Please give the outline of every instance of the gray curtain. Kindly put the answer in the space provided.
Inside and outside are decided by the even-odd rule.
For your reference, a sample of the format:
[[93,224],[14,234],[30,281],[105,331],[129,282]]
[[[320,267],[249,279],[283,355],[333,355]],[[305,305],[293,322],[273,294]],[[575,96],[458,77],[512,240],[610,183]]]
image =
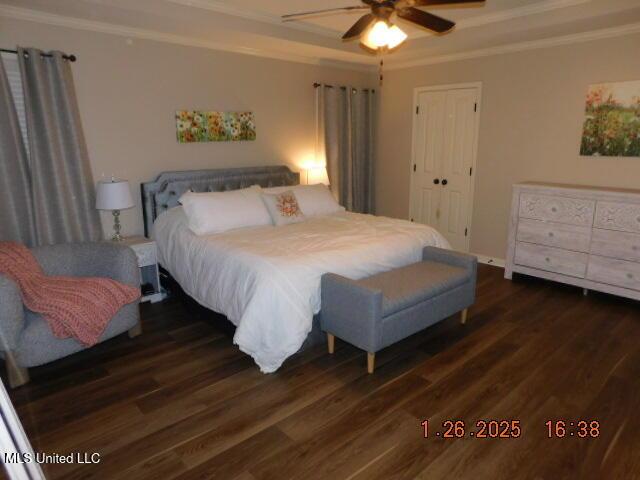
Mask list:
[[96,241],[102,239],[102,230],[98,212],[95,208],[95,189],[86,145],[82,129],[70,64],[62,58],[62,52],[53,52],[51,57],[43,57],[40,50],[18,48],[18,54],[23,84],[29,148],[29,164],[37,245],[85,241]]
[[374,134],[375,126],[376,94],[374,90],[345,87],[332,87],[322,84],[316,88],[316,102],[318,130],[318,141],[317,150],[320,156],[326,158],[328,174],[332,190],[342,205],[351,211],[362,213],[374,213]]
[[30,192],[31,191],[28,172],[27,157],[11,91],[2,59],[0,57],[0,241],[16,241],[31,246],[35,245],[35,232],[33,220],[33,213]]

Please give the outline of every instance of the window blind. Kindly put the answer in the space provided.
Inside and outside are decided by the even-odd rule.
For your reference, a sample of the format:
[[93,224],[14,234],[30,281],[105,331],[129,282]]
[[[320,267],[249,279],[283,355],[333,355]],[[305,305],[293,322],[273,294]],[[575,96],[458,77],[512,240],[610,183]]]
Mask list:
[[26,120],[24,98],[22,82],[19,66],[16,55],[2,53],[1,58],[4,64],[10,88],[14,101],[15,107],[17,112],[18,120],[27,154],[29,153],[29,146],[27,138],[27,125]]

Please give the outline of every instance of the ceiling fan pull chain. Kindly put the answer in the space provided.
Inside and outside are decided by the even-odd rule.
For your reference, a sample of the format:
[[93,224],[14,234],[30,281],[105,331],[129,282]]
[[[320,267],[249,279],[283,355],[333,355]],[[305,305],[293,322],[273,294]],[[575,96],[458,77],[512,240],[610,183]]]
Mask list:
[[381,56],[379,67],[379,85],[382,86],[383,86],[384,74],[383,75],[384,58],[385,57]]

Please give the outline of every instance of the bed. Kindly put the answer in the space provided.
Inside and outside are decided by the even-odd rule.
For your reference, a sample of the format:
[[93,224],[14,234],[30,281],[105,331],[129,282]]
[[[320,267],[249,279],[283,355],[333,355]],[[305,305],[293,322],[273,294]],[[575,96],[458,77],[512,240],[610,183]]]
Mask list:
[[177,199],[186,191],[214,191],[240,189],[257,184],[263,187],[295,185],[299,183],[298,175],[283,166],[163,173],[153,182],[142,184],[142,191],[146,234],[152,233],[157,243],[160,262],[187,294],[200,304],[227,317],[235,326],[234,343],[253,358],[263,373],[276,371],[285,359],[299,350],[310,332],[318,330],[317,321],[320,310],[320,279],[323,273],[331,272],[356,279],[419,261],[423,247],[429,245],[448,248],[448,243],[439,233],[430,227],[401,220],[346,212],[310,218],[303,222],[279,227],[269,226],[249,227],[212,235],[197,236],[187,226],[186,216]]

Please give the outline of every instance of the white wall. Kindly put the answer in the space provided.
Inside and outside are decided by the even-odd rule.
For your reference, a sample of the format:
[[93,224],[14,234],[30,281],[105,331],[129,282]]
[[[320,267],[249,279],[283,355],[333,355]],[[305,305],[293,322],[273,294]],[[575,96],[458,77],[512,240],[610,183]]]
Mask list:
[[[0,17],[0,47],[13,48],[17,45],[60,50],[77,55],[78,59],[72,66],[83,124],[95,180],[113,175],[130,180],[137,207],[122,213],[123,232],[128,235],[143,232],[138,186],[141,182],[151,180],[161,171],[206,168],[288,164],[297,169],[303,161],[312,155],[315,148],[314,81],[369,86],[376,80],[371,74],[150,41],[128,39],[123,37],[9,19]],[[234,142],[177,144],[174,115],[178,109],[232,110],[252,110],[255,114],[258,139],[254,142]],[[102,214],[105,233],[110,234],[112,222],[110,215]]]
[[579,156],[586,93],[589,84],[611,81],[640,80],[640,63],[638,59],[640,36],[636,34],[612,39],[404,69],[386,71],[380,106],[380,132],[377,171],[377,213],[404,218],[408,217],[411,153],[411,137],[413,116],[412,97],[414,87],[481,81],[483,85],[483,93],[473,221],[471,227],[471,252],[504,259],[506,248],[507,224],[513,183],[526,180],[636,188],[640,188],[640,158],[596,158]]

